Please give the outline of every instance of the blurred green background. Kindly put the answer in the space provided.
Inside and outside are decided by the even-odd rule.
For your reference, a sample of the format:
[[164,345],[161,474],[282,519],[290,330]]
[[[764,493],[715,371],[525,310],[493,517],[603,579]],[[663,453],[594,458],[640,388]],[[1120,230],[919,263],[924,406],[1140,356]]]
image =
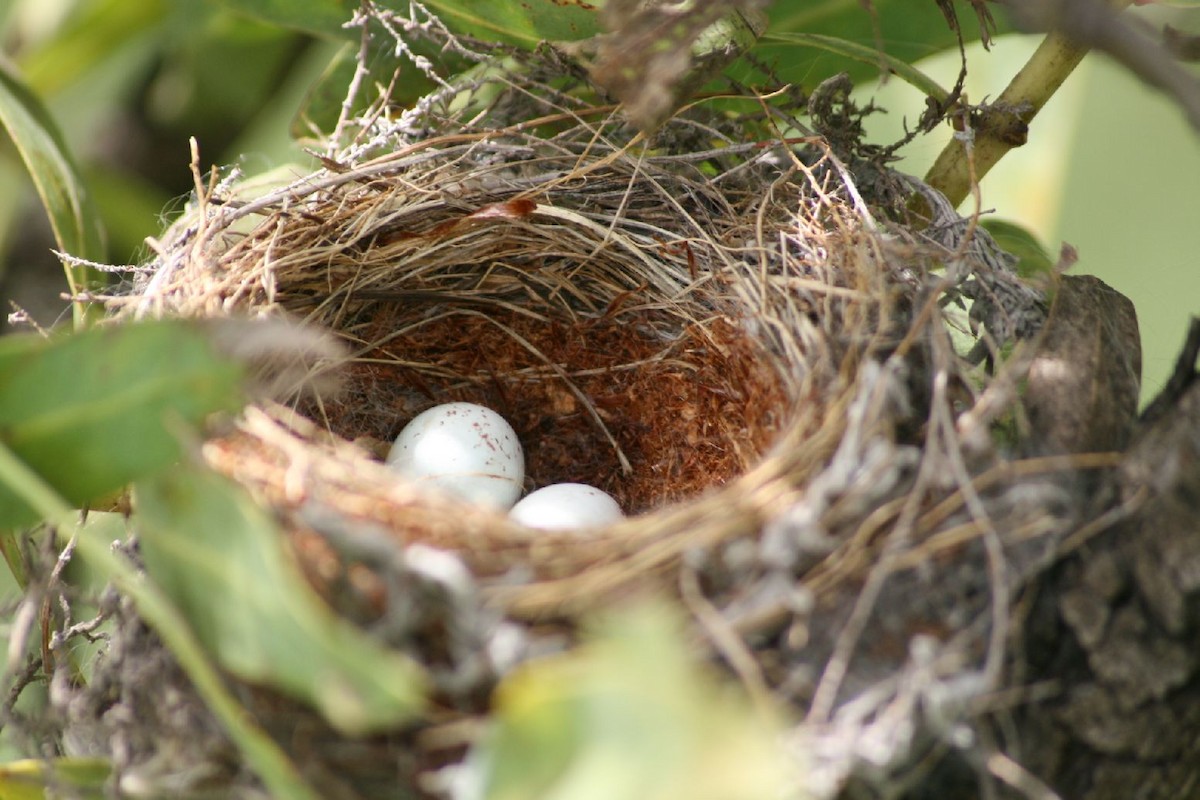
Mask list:
[[[296,157],[300,151],[289,138],[289,126],[309,87],[316,81],[342,43],[321,41],[238,15],[216,0],[0,0],[0,45],[4,66],[18,73],[47,104],[78,161],[108,233],[108,261],[119,264],[140,261],[146,256],[145,237],[161,233],[165,219],[192,187],[188,137],[198,138],[203,164],[237,165],[252,174]],[[0,228],[0,298],[6,315],[14,302],[27,309],[40,324],[53,323],[65,306],[57,295],[65,289],[61,266],[49,251],[53,242],[42,210],[18,156],[5,136],[0,141]]]

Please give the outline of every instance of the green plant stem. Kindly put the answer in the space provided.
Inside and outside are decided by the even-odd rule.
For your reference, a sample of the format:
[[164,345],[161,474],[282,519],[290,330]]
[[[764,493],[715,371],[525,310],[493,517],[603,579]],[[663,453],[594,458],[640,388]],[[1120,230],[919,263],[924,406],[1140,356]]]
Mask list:
[[[301,800],[319,800],[278,745],[253,723],[247,713],[227,691],[220,675],[210,662],[185,620],[154,584],[139,574],[128,564],[112,552],[108,544],[88,536],[79,536],[76,550],[135,602],[141,618],[151,625],[174,655],[204,701],[274,797]],[[0,442],[0,480],[6,483],[46,519],[64,519],[74,512],[70,505],[6,446]]]
[[[953,206],[959,206],[979,180],[1014,147],[1023,142],[1003,134],[1011,131],[1014,123],[1023,126],[1028,125],[1088,53],[1088,48],[1075,45],[1057,33],[1050,33],[993,104],[983,111],[981,122],[965,136],[955,136],[948,143],[926,175],[925,182],[945,195]],[[1114,7],[1125,8],[1132,0],[1115,0]]]

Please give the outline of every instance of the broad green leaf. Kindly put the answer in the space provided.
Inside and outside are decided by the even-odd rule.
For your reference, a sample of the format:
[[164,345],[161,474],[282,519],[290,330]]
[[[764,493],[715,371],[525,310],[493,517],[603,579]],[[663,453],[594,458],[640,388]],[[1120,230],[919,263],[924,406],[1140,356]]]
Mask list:
[[434,12],[451,28],[485,40],[505,42],[531,48],[543,41],[574,41],[592,36],[600,32],[598,16],[603,2],[591,3],[580,0],[521,0],[517,2],[498,2],[494,0],[426,0],[425,5]]
[[[292,137],[298,140],[311,138],[316,130],[328,134],[334,130],[349,86],[356,70],[359,48],[356,43],[347,43],[335,54],[321,76],[311,87],[291,125]],[[400,107],[409,107],[421,97],[435,89],[437,85],[414,65],[409,58],[387,47],[380,46],[372,49],[367,65],[368,77],[362,83],[353,111],[357,112],[379,99],[376,93],[384,87],[389,87],[388,102]],[[412,54],[428,59],[448,81],[466,80],[465,73],[478,68],[453,53],[444,53],[426,42],[413,42],[409,44]]]
[[814,34],[785,32],[766,37],[764,43],[782,43],[825,51],[848,58],[877,69],[883,68],[905,81],[928,96],[941,102],[948,98],[948,93],[937,81],[905,61],[862,44],[837,37]]
[[787,773],[786,756],[778,747],[776,722],[752,710],[737,688],[717,681],[689,657],[680,622],[662,606],[644,605],[626,609],[602,628],[599,635],[570,654],[530,663],[506,679],[498,689],[494,729],[467,762],[483,772],[484,797],[490,800],[639,798],[643,800],[759,800],[782,795]]
[[[101,262],[104,258],[103,236],[98,226],[98,218],[76,168],[53,121],[38,98],[19,80],[0,64],[0,123],[12,139],[25,164],[48,215],[59,250],[84,259]],[[76,293],[105,285],[105,275],[86,266],[68,266],[66,272],[71,291]],[[76,305],[76,322],[81,323],[84,316],[82,307]]]
[[271,517],[242,490],[216,474],[196,466],[182,465],[159,473],[137,484],[135,496],[140,513],[139,542],[148,572],[189,621],[198,639],[223,667],[247,681],[274,687],[312,704],[338,729],[352,735],[397,727],[421,708],[424,685],[421,671],[410,659],[387,649],[335,614],[319,599],[301,575]]
[[979,225],[989,232],[998,245],[1004,250],[1018,259],[1016,267],[1021,277],[1028,279],[1040,276],[1049,279],[1055,265],[1055,261],[1035,235],[1025,227],[1011,221],[989,217],[981,220]]
[[86,172],[87,181],[109,237],[109,249],[115,264],[139,263],[147,253],[145,239],[148,233],[156,233],[165,208],[169,207],[173,199],[161,186],[127,169],[119,169],[109,165],[92,165]]
[[61,797],[71,797],[83,800],[100,799],[108,796],[105,787],[112,770],[111,764],[106,760],[95,758],[59,758],[47,761],[28,759],[0,764],[0,800],[50,800]]
[[[238,408],[242,370],[214,348],[204,328],[195,324],[178,321],[102,327],[64,336],[14,335],[0,339],[0,440],[70,503],[83,505],[179,458],[180,445],[174,425],[199,423],[212,411]],[[7,476],[0,475],[0,528],[13,528],[36,520],[39,514],[11,490]]]
[[[591,36],[599,32],[597,17],[602,2],[588,3],[581,0],[522,0],[518,3],[498,0],[426,0],[425,5],[455,31],[469,34],[488,41],[499,41],[531,48],[541,41],[573,41]],[[269,22],[326,36],[357,38],[357,32],[343,28],[359,4],[355,0],[222,0],[226,6]],[[392,2],[384,5],[404,9],[408,3]]]
[[[957,45],[957,38],[933,0],[872,0],[869,11],[860,0],[777,0],[767,9],[770,20],[767,36],[755,50],[755,56],[771,67],[777,79],[810,89],[835,74],[846,71],[855,83],[863,83],[877,78],[882,69],[890,69],[893,61],[872,64],[863,61],[860,54],[851,55],[811,43],[802,46],[785,38],[793,34],[822,38],[826,44],[831,40],[857,45],[872,51],[881,50],[896,61],[909,64]],[[956,3],[964,39],[970,41],[980,39],[980,32],[974,13],[964,4]],[[736,77],[753,84],[765,78],[746,64],[730,72]],[[1002,15],[997,15],[999,30],[1006,30]]]
[[[271,797],[316,800],[316,796],[279,745],[255,724],[229,692],[223,677],[210,663],[187,623],[154,582],[150,581],[122,555],[115,553],[109,541],[102,541],[96,536],[85,533],[77,539],[77,552],[100,573],[104,574],[120,592],[134,602],[142,620],[155,629],[165,645],[170,648],[206,705],[244,756],[245,764],[258,775]],[[22,495],[44,519],[64,520],[72,516],[72,509],[59,495],[0,441],[0,472],[19,488]]]
[[165,18],[168,8],[166,0],[99,0],[81,4],[65,21],[53,38],[21,60],[22,72],[29,85],[43,96],[53,95],[97,67],[99,63],[117,55],[134,39],[152,32]]
[[[316,132],[328,134],[334,130],[347,92],[357,68],[356,58],[359,49],[355,44],[347,43],[340,47],[316,82],[310,87],[300,108],[292,120],[290,132],[293,139],[300,141],[312,138]],[[386,85],[387,77],[377,55],[367,85]],[[394,68],[395,62],[388,58],[389,70]]]
[[349,31],[343,28],[359,5],[358,0],[221,0],[222,4],[231,9],[277,25],[328,37],[348,38],[356,35],[354,31]]

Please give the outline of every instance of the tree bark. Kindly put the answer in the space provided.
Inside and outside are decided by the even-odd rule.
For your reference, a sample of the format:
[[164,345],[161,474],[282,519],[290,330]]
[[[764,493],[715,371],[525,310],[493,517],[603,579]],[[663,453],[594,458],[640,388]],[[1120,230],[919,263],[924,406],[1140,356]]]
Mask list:
[[1108,501],[1120,521],[1092,537],[1067,546],[1062,559],[1038,587],[1024,635],[1025,665],[1018,683],[1052,690],[1049,699],[1024,705],[1015,716],[1020,739],[1010,749],[1010,756],[1031,769],[1063,798],[1085,800],[1170,799],[1200,796],[1200,382],[1195,367],[1200,341],[1200,321],[1196,321],[1170,386],[1148,410],[1112,481]]

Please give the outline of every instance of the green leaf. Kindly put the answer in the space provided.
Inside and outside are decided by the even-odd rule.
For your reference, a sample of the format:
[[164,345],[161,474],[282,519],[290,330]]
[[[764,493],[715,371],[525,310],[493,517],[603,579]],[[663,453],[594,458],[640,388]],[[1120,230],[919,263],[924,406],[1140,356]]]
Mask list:
[[[41,102],[25,85],[0,64],[0,122],[11,137],[26,166],[48,215],[59,250],[93,262],[104,260],[103,235],[98,226],[98,219],[84,185],[56,126]],[[86,266],[70,265],[65,269],[72,294],[104,286],[105,275]],[[85,315],[81,305],[76,305],[76,322],[81,324]]]
[[355,36],[357,32],[344,30],[343,25],[350,20],[359,4],[357,0],[222,0],[222,4],[231,9],[270,23],[311,33],[322,36],[344,38]]
[[338,729],[351,735],[392,728],[410,718],[422,707],[423,681],[419,668],[407,658],[380,645],[327,608],[302,577],[271,518],[245,492],[213,472],[185,464],[150,477],[136,485],[136,499],[140,513],[139,542],[148,573],[188,619],[198,639],[223,667],[247,681],[271,686],[313,704]]
[[117,56],[137,38],[154,33],[166,16],[168,8],[166,0],[97,0],[79,5],[50,40],[21,60],[21,67],[27,83],[43,96],[49,97],[75,82],[109,58]]
[[608,34],[572,49],[584,56],[591,45],[596,47],[595,59],[588,67],[592,82],[622,102],[625,115],[642,130],[648,132],[655,129],[693,94],[754,46],[767,24],[766,16],[755,9],[741,9],[735,3],[721,2],[677,7],[664,4],[626,7],[623,14],[608,14],[603,22],[613,30]]
[[[426,0],[425,5],[454,30],[489,41],[499,41],[531,48],[541,41],[572,41],[598,34],[598,9],[603,3],[588,3],[581,0],[523,0],[519,2],[499,2],[495,0]],[[342,28],[358,5],[357,0],[222,0],[227,7],[276,24],[326,36],[357,38],[357,32]],[[389,3],[394,7],[401,7],[399,3]]]
[[[215,349],[206,331],[196,324],[174,321],[104,327],[46,339],[33,334],[0,338],[0,440],[72,504],[83,505],[179,458],[180,446],[173,424],[197,424],[214,411],[239,407],[242,370]],[[36,520],[40,515],[11,489],[6,475],[0,475],[0,528],[13,528]]]
[[[776,0],[768,10],[770,21],[767,35],[755,51],[755,56],[773,68],[777,79],[810,89],[826,79],[841,72],[847,72],[856,84],[876,79],[882,69],[889,69],[897,62],[909,64],[957,45],[957,39],[935,2],[928,0],[872,0],[868,11],[860,0]],[[981,38],[976,18],[961,4],[955,4],[958,9],[964,39],[969,42]],[[846,51],[850,43],[874,53],[880,50],[894,60],[871,62],[862,60],[861,52],[850,53]],[[787,38],[797,34],[807,37],[819,37],[826,43],[838,39],[840,52],[830,48],[814,46],[816,38],[801,46]],[[746,82],[763,81],[763,76],[748,65],[743,65],[731,74]],[[1000,31],[1005,29],[1003,21],[998,18]]]
[[989,232],[998,245],[1007,252],[1018,258],[1017,269],[1021,277],[1028,279],[1040,276],[1047,278],[1052,274],[1056,263],[1037,237],[1027,228],[1011,221],[991,217],[980,220],[980,226]]
[[[356,58],[359,50],[358,46],[347,42],[340,47],[315,83],[309,88],[299,110],[293,118],[290,127],[291,138],[300,141],[312,137],[315,131],[328,133],[334,130],[347,92],[357,68]],[[387,78],[382,69],[374,69],[381,61],[377,55],[373,60],[367,85],[386,85]],[[393,70],[396,62],[394,58],[388,58],[388,62]],[[419,81],[423,85],[427,85],[428,81]],[[402,101],[397,101],[402,105],[407,105]]]
[[905,81],[928,96],[941,102],[948,98],[948,92],[930,76],[898,58],[865,45],[842,38],[816,34],[785,32],[765,37],[763,43],[784,43],[799,47],[806,47],[824,51],[848,58],[876,69],[883,68]]
[[[291,125],[291,135],[298,140],[312,137],[314,130],[328,133],[334,130],[349,86],[357,68],[358,44],[346,43],[332,58],[322,74],[309,90]],[[408,57],[389,48],[376,46],[369,53],[367,66],[368,74],[355,101],[353,111],[360,112],[368,105],[378,100],[374,92],[383,87],[389,87],[388,102],[402,108],[410,107],[421,97],[438,87],[436,83],[415,67]],[[466,80],[466,74],[485,65],[473,66],[455,54],[440,52],[428,42],[412,42],[409,47],[412,54],[429,59],[449,81]]]
[[84,799],[99,799],[108,796],[105,786],[112,770],[111,764],[106,760],[95,758],[59,758],[46,761],[30,759],[0,764],[0,800],[46,800],[66,796]]
[[498,41],[532,48],[542,41],[576,41],[599,33],[599,10],[603,2],[591,3],[580,0],[522,0],[518,2],[498,2],[494,0],[426,0],[425,5],[433,11],[452,29],[489,41]]
[[608,622],[592,640],[573,653],[532,663],[507,678],[498,689],[495,725],[482,748],[467,761],[483,771],[484,796],[490,800],[520,800],[545,797],[567,800],[618,798],[713,800],[759,800],[784,794],[785,754],[777,747],[775,722],[752,711],[736,687],[718,682],[688,656],[680,621],[662,606],[644,605],[626,609]]
[[[316,795],[307,785],[283,749],[253,722],[229,692],[222,676],[211,664],[185,621],[156,584],[150,581],[123,556],[113,551],[110,541],[102,541],[95,535],[82,530],[77,542],[78,553],[98,572],[104,574],[121,593],[133,600],[142,619],[155,630],[177,659],[206,705],[241,752],[247,766],[261,778],[270,796],[298,800],[316,800]],[[46,519],[64,520],[72,516],[72,508],[0,440],[0,473],[19,488],[20,495]]]

